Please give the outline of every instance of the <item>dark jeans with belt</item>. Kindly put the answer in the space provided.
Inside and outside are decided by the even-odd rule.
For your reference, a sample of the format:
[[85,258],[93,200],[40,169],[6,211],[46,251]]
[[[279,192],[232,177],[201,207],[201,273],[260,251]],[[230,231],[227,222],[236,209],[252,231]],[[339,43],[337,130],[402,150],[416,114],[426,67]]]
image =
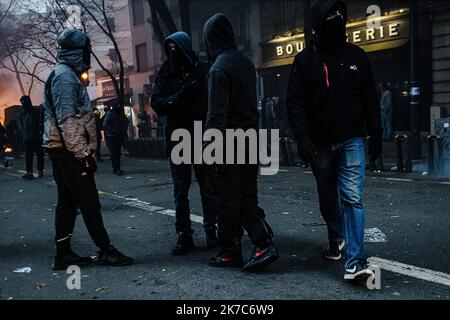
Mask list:
[[216,190],[220,200],[218,216],[218,235],[221,248],[224,251],[231,254],[240,254],[240,243],[243,233],[243,228],[247,232],[254,246],[266,245],[268,240],[272,237],[272,232],[265,220],[264,210],[258,206],[258,200],[257,177],[259,169],[259,165],[244,164],[242,165],[221,165],[217,166],[217,176],[215,184]]
[[28,140],[24,142],[25,146],[25,151],[26,169],[27,173],[33,173],[33,162],[34,154],[36,154],[37,158],[37,170],[39,171],[43,171],[44,169],[44,153],[42,145],[42,141],[36,140]]
[[70,239],[74,229],[77,213],[77,208],[79,208],[83,217],[87,229],[96,246],[101,250],[109,248],[110,242],[109,237],[104,225],[101,213],[101,206],[99,200],[98,192],[93,174],[91,173],[84,175],[81,164],[73,156],[69,155],[64,156],[59,153],[55,156],[55,152],[49,151],[52,161],[54,179],[57,185],[58,199],[55,218],[55,227],[56,231],[55,240],[57,248],[64,247],[70,247]]
[[203,225],[205,229],[216,229],[216,218],[218,201],[216,196],[211,191],[211,186],[207,185],[210,183],[207,176],[206,166],[202,165],[175,164],[170,160],[170,166],[174,187],[174,198],[176,213],[176,221],[175,225],[177,233],[182,233],[192,235],[193,231],[191,227],[189,196],[189,191],[192,180],[192,170],[194,170],[195,176],[199,186],[202,204],[203,216]]

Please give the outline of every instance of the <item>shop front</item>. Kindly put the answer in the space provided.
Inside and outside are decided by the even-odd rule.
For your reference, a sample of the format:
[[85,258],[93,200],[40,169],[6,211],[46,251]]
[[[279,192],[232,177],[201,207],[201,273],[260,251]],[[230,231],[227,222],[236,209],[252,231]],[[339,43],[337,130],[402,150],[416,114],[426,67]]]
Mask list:
[[[357,19],[349,22],[347,26],[348,41],[363,48],[367,52],[372,65],[375,79],[377,83],[389,83],[393,96],[393,103],[394,107],[393,114],[394,130],[408,130],[410,126],[409,97],[410,65],[410,50],[409,41],[410,35],[409,10],[406,8],[393,11],[379,18],[380,24],[378,28],[371,28],[366,18]],[[263,63],[259,69],[259,74],[262,78],[264,97],[279,97],[282,102],[285,98],[291,66],[295,56],[305,48],[304,33],[298,33],[287,37],[277,37],[261,45]],[[424,125],[426,127],[428,114],[427,109],[423,108]],[[424,85],[423,90],[426,100],[430,90]],[[430,61],[431,59],[421,56],[420,61]],[[427,55],[426,50],[420,54]],[[420,66],[425,69],[429,66]]]

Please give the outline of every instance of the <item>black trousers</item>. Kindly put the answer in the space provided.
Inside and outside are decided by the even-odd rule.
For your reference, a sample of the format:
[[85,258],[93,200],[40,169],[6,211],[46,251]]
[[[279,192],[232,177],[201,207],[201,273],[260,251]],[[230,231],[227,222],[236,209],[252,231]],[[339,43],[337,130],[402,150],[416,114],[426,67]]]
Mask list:
[[192,180],[192,170],[194,170],[195,176],[199,186],[202,204],[203,216],[203,225],[205,229],[215,229],[217,221],[217,212],[218,200],[216,195],[212,192],[212,188],[208,185],[209,181],[207,175],[207,169],[205,165],[193,165],[183,164],[177,165],[170,161],[170,165],[172,177],[174,184],[174,198],[176,213],[176,220],[175,227],[177,233],[182,233],[192,235],[193,231],[191,227],[189,196],[189,191]]
[[254,246],[264,245],[272,236],[272,232],[265,220],[264,210],[258,206],[258,199],[257,178],[259,167],[258,165],[220,165],[216,167],[217,176],[214,180],[215,191],[219,196],[218,227],[218,235],[221,248],[223,251],[231,253],[240,253],[240,241],[242,237],[244,228],[247,232]]
[[33,173],[33,162],[34,154],[36,154],[37,158],[37,170],[39,171],[43,171],[44,169],[44,153],[42,145],[42,141],[36,140],[27,140],[29,141],[25,141],[25,153],[26,169],[27,173]]
[[104,225],[101,213],[101,206],[99,200],[98,192],[93,174],[82,175],[82,169],[80,163],[71,155],[66,157],[52,157],[53,175],[57,186],[58,196],[58,201],[56,209],[55,222],[56,235],[55,240],[57,247],[64,246],[70,246],[70,238],[74,229],[77,213],[77,208],[79,208],[88,231],[96,246],[101,249],[105,249],[109,247],[110,243],[109,237]]
[[106,142],[110,151],[112,164],[114,170],[120,170],[121,168],[121,159],[122,139],[118,137],[112,136],[108,136],[110,137],[106,137]]

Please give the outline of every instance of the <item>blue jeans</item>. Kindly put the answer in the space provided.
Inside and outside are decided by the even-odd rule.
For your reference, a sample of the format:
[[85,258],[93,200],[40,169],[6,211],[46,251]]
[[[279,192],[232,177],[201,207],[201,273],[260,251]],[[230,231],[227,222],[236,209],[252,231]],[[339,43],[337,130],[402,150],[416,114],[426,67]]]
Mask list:
[[331,145],[317,145],[318,155],[312,165],[317,184],[321,212],[323,217],[327,224],[328,230],[329,242],[335,242],[346,239],[346,268],[357,262],[364,262],[367,258],[364,247],[365,211],[363,205],[363,189],[366,161],[364,137],[351,139],[343,143]]

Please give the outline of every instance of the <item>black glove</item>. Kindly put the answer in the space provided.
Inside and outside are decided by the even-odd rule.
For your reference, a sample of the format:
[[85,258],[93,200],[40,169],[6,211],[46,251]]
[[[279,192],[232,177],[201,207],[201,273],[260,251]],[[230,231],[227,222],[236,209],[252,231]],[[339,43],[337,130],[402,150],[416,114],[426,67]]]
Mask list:
[[306,137],[302,137],[297,139],[298,152],[300,157],[304,162],[309,163],[313,163],[313,161],[318,154],[313,142],[310,138]]
[[382,138],[381,134],[374,134],[370,136],[369,141],[369,146],[368,150],[369,156],[369,161],[374,162],[381,156],[382,152]]
[[80,162],[84,173],[95,173],[97,170],[97,165],[95,160],[93,156],[91,155],[81,159]]

